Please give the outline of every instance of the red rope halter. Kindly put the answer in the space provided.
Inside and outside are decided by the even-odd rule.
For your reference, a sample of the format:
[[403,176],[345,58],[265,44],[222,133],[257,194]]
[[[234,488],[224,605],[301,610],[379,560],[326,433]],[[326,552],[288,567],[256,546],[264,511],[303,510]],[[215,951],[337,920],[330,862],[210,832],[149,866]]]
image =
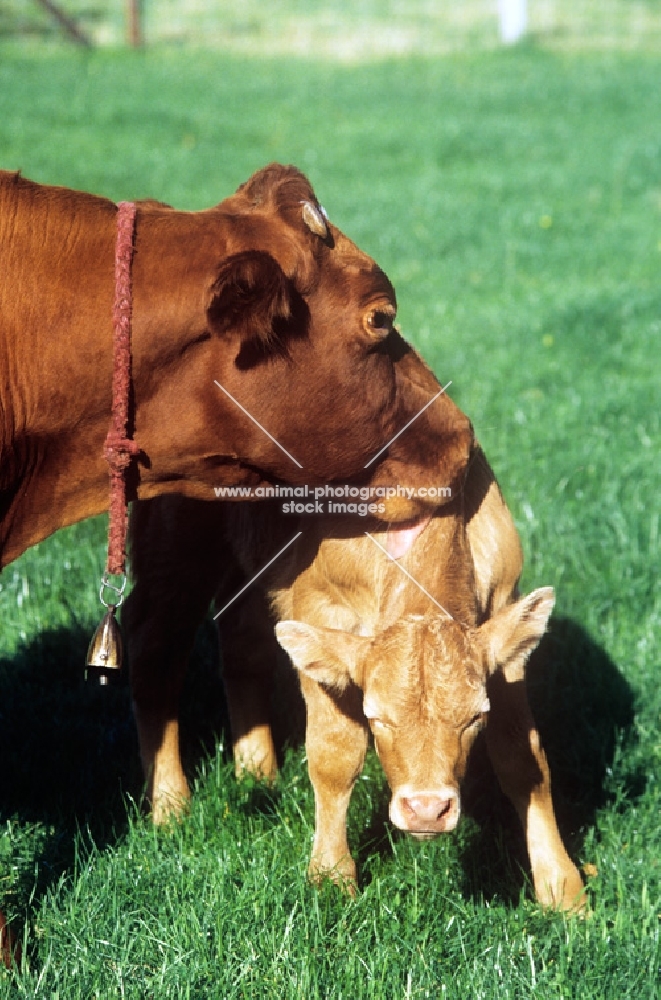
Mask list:
[[104,452],[110,471],[110,494],[107,573],[117,575],[125,573],[125,550],[128,516],[126,494],[125,472],[131,460],[139,451],[138,445],[127,436],[131,374],[131,323],[132,303],[131,270],[136,211],[136,204],[121,201],[118,205],[115,259],[115,294],[113,308],[113,367],[111,424],[105,441]]

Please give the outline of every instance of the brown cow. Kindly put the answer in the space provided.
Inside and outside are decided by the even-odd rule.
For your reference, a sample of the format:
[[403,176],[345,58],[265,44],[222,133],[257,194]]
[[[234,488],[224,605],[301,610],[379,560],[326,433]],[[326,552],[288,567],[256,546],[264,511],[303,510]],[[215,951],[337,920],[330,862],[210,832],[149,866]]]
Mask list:
[[[173,492],[206,499],[214,486],[278,481],[313,483],[357,475],[428,402],[436,380],[393,328],[396,305],[393,287],[378,266],[326,219],[306,178],[294,168],[272,165],[260,171],[217,207],[198,213],[177,212],[156,202],[142,203],[137,212],[133,269],[133,356],[131,425],[140,454],[129,475],[129,499]],[[111,201],[88,194],[35,184],[14,173],[0,172],[0,568],[55,530],[107,508],[108,474],[103,448],[110,421],[112,372],[112,315],[117,208]],[[444,454],[447,482],[462,477],[472,438],[471,426],[446,397],[417,421],[418,436],[392,442],[384,461],[369,466],[373,481],[424,482],[426,471]],[[420,505],[392,504],[388,515],[398,520]],[[0,928],[0,957],[9,962],[8,933]]]
[[[476,449],[463,492],[429,521],[366,536],[364,522],[329,515],[301,521],[302,535],[260,579],[278,618],[277,636],[299,672],[307,709],[307,758],[316,801],[316,825],[310,872],[353,884],[357,872],[346,840],[346,813],[353,787],[362,767],[370,729],[392,791],[390,817],[397,827],[425,837],[454,829],[460,814],[459,788],[474,739],[485,723],[488,752],[501,785],[514,804],[524,826],[537,898],[544,904],[568,910],[584,904],[582,882],[559,837],[551,798],[549,769],[527,704],[524,664],[545,630],[553,604],[553,591],[545,587],[517,601],[516,588],[522,565],[520,540],[485,457]],[[133,690],[142,754],[157,822],[179,807],[189,792],[178,756],[177,695],[195,628],[219,579],[215,554],[226,530],[245,574],[253,575],[295,533],[296,525],[276,508],[230,505],[222,512],[177,498],[163,498],[137,508],[133,527],[135,587],[127,607]],[[256,584],[219,618],[236,767],[272,779],[277,767],[268,718],[268,688],[274,641],[263,593]],[[238,577],[223,580],[217,599],[220,608],[241,586]]]
[[[315,483],[356,475],[427,402],[434,379],[393,329],[395,298],[391,284],[376,264],[327,221],[306,178],[295,168],[272,165],[258,172],[218,207],[197,213],[179,212],[151,202],[138,207],[133,268],[133,350],[132,425],[140,453],[129,478],[129,497],[151,497],[168,491],[208,499],[213,486],[277,481]],[[102,198],[61,188],[40,186],[12,173],[0,172],[0,567],[55,530],[108,507],[108,475],[103,446],[110,419],[116,205]],[[376,475],[416,483],[443,453],[449,480],[462,475],[471,441],[470,425],[444,397],[419,419],[418,449],[395,439]],[[409,514],[404,505],[389,512],[394,518]]]

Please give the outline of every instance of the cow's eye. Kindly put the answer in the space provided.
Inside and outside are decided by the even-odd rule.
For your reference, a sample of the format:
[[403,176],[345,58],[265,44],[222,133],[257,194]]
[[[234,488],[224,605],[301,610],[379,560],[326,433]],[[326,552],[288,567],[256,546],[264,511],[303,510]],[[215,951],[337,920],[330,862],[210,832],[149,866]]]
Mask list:
[[393,311],[376,309],[368,313],[365,319],[365,327],[367,332],[373,337],[380,340],[385,338],[393,331],[394,315]]

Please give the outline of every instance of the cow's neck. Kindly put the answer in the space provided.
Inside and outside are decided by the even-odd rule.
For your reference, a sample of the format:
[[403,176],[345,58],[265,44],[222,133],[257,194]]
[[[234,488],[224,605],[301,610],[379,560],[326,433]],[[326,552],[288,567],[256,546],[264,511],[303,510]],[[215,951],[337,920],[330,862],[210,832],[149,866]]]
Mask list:
[[[111,412],[112,350],[112,305],[114,289],[115,206],[105,199],[63,189],[42,187],[13,175],[0,175],[0,260],[3,276],[0,293],[0,565],[4,565],[57,528],[103,511],[108,505],[108,471],[102,450]],[[175,248],[150,246],[149,233],[142,236],[143,264],[136,272],[137,311],[153,309],[156,315],[135,323],[134,398],[148,402],[155,368],[181,355],[187,345],[173,341],[172,330],[185,341],[203,321],[203,295],[199,289],[202,248],[192,240]],[[191,306],[187,287],[194,281],[198,286],[201,313],[182,324],[178,315]],[[161,279],[154,289],[140,283],[153,279],[166,256],[168,284]],[[168,316],[167,335],[159,339],[154,334],[160,316]],[[145,424],[139,403],[135,421],[138,428]]]
[[0,358],[3,375],[1,396],[0,543],[4,564],[60,524],[63,510],[67,523],[103,508],[100,486],[103,480],[103,424],[108,422],[113,259],[115,206],[103,199],[55,188],[45,188],[10,174],[0,177],[0,249],[3,280],[0,295]]

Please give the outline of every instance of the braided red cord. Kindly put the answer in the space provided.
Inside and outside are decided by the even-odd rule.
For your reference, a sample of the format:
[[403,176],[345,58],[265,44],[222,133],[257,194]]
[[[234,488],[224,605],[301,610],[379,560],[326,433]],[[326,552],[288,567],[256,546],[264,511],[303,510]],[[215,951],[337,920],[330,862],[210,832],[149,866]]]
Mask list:
[[125,472],[132,458],[140,450],[135,442],[127,437],[131,375],[131,312],[132,308],[131,275],[136,208],[134,203],[122,202],[118,204],[115,262],[115,294],[113,308],[113,367],[111,424],[105,442],[104,453],[110,469],[110,497],[107,572],[116,576],[125,572],[125,550],[128,515],[126,499]]

